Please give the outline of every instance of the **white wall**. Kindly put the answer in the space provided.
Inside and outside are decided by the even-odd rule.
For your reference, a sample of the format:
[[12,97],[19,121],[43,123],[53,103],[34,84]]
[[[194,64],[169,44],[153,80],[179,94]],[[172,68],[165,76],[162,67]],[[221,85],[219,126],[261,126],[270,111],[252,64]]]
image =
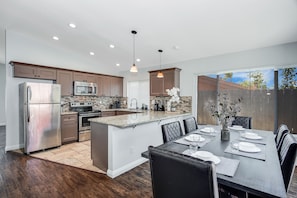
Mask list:
[[0,64],[0,126],[5,125],[6,120],[5,115],[5,93],[6,77],[5,66],[4,64]]

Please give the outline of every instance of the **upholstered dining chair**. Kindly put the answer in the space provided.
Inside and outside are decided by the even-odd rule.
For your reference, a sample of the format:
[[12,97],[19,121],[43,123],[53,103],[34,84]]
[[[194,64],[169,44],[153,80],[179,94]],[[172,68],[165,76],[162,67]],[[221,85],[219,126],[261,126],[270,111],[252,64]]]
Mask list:
[[211,162],[203,161],[199,159],[168,151],[165,151],[155,147],[150,146],[148,150],[149,150],[149,158],[150,164],[153,194],[153,198],[177,198],[181,197],[194,198],[194,197],[213,198],[219,197],[218,192],[218,186],[215,169],[215,165]]
[[198,129],[198,125],[196,121],[195,117],[191,117],[183,120],[185,130],[185,134],[189,133],[190,132],[194,131]]
[[287,126],[288,125],[282,124],[281,124],[277,131],[275,138],[275,141],[277,149],[279,150],[283,141],[283,139],[284,135],[290,132]]
[[283,142],[280,149],[279,155],[281,168],[283,176],[284,183],[286,188],[287,191],[288,189],[295,166],[296,152],[297,148],[297,144],[296,140],[292,134],[288,133],[286,133],[284,137]]
[[234,116],[234,120],[232,122],[232,126],[234,125],[238,125],[242,126],[242,127],[247,129],[251,129],[251,125],[252,119],[251,117],[239,116]]
[[183,135],[180,123],[179,121],[174,121],[176,122],[173,122],[162,125],[162,130],[163,140],[165,144],[166,142],[174,140],[182,136]]

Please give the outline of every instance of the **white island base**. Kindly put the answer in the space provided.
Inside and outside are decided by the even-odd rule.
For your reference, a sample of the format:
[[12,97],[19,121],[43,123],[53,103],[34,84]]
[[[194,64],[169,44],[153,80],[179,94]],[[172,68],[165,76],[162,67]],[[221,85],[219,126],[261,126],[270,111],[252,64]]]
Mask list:
[[[96,122],[95,120],[91,121],[91,157],[93,161],[93,165],[97,167],[106,172],[109,177],[114,178],[121,174],[126,172],[147,161],[147,159],[141,157],[141,152],[142,153],[148,150],[148,145],[157,146],[163,144],[161,125],[172,122],[176,121],[180,121],[182,129],[183,131],[183,125],[182,121],[185,117],[183,116],[189,117],[189,114],[184,114],[177,117],[171,118],[139,124],[128,127],[123,128],[114,126],[100,122]],[[118,116],[113,119],[120,119],[120,116]]]

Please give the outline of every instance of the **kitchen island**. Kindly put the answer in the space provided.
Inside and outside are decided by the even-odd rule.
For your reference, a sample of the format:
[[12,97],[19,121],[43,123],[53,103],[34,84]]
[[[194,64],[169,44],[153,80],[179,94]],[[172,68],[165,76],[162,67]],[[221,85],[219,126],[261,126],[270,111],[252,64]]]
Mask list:
[[149,145],[156,146],[163,144],[161,125],[176,121],[180,121],[183,130],[182,120],[193,115],[190,113],[167,112],[155,111],[141,111],[143,112],[117,116],[94,118],[90,119],[91,125],[91,157],[93,161],[93,165],[108,173],[106,174],[112,178],[116,177],[147,161],[147,159],[141,157],[141,153],[147,150]]

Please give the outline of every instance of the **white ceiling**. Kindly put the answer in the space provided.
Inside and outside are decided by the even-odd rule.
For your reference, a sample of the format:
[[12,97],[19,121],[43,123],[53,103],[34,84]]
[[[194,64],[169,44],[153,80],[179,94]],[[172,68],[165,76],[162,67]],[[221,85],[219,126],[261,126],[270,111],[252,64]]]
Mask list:
[[[128,70],[132,63],[132,38],[131,30],[139,31],[136,37],[136,57],[142,60],[136,65],[141,68],[159,65],[159,56],[158,49],[163,49],[162,58],[162,64],[175,63],[181,61],[264,47],[297,41],[297,0],[203,0],[61,0],[0,0],[0,20],[1,54],[0,61],[4,62],[3,30],[5,29],[23,33],[50,42],[55,42],[63,48],[73,49],[92,59],[94,65],[102,65],[114,68],[116,63],[120,63],[119,71]],[[71,22],[75,23],[78,28],[72,29],[67,25]],[[54,35],[59,36],[59,41],[51,40]],[[95,52],[96,56],[89,56],[90,51]],[[115,45],[114,49],[108,48],[111,43]],[[178,50],[173,48],[178,45]]]

